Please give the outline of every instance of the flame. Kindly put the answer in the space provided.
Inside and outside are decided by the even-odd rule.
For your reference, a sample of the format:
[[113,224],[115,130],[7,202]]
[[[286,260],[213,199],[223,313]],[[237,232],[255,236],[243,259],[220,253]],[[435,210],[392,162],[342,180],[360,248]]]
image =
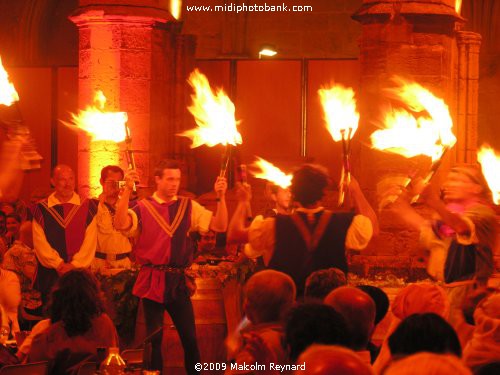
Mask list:
[[181,12],[182,6],[182,0],[170,0],[170,12],[175,19],[178,20],[180,19]]
[[460,15],[461,13],[462,4],[462,0],[455,0],[455,9],[456,13]]
[[482,171],[485,178],[492,193],[493,199],[496,205],[500,204],[500,156],[494,149],[487,145],[483,145],[478,152],[477,158],[479,163],[481,164]]
[[103,111],[106,103],[106,98],[101,90],[95,92],[94,101],[96,105],[87,107],[84,111],[81,111],[77,114],[72,114],[73,124],[64,123],[71,127],[75,127],[88,133],[91,137],[93,141],[106,141],[121,142],[125,140],[126,136],[126,124],[128,117],[126,112],[119,112]]
[[325,115],[325,119],[328,131],[329,131],[334,141],[338,141],[342,140],[342,134],[347,131],[348,137],[343,139],[352,138],[358,127],[359,115],[356,109],[356,101],[354,98],[354,92],[352,88],[346,88],[341,85],[333,85],[329,88],[323,88],[318,91]]
[[419,84],[406,81],[395,76],[394,81],[400,86],[393,89],[387,90],[390,95],[406,104],[410,110],[417,113],[426,111],[429,116],[423,115],[416,117],[404,109],[397,109],[386,113],[384,121],[385,129],[375,131],[371,136],[371,141],[374,148],[399,154],[407,158],[419,155],[426,155],[432,158],[433,162],[439,160],[446,148],[452,147],[457,142],[452,130],[453,124],[448,107],[442,99],[438,98]]
[[3,105],[9,106],[18,101],[19,100],[19,96],[13,84],[9,80],[8,72],[4,69],[1,58],[0,56],[0,104]]
[[260,172],[251,172],[256,178],[265,179],[284,189],[288,188],[291,184],[292,176],[291,174],[286,174],[277,167],[271,163],[257,156],[258,159],[253,165],[258,168],[260,168]]
[[214,95],[207,78],[196,69],[191,74],[188,80],[189,84],[194,88],[195,94],[191,96],[193,101],[192,105],[188,109],[193,115],[198,127],[184,132],[178,135],[189,137],[192,141],[191,148],[195,148],[205,144],[210,147],[214,146],[218,144],[226,145],[230,144],[234,146],[242,143],[242,139],[241,135],[237,130],[238,123],[235,119],[235,106],[221,89]]

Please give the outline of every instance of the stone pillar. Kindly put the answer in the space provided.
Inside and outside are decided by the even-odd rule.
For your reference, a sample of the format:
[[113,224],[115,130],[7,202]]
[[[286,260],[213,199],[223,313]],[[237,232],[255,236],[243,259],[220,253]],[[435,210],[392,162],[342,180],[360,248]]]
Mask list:
[[[96,90],[102,90],[107,98],[107,110],[124,111],[128,113],[128,125],[131,131],[133,149],[135,153],[137,166],[142,175],[140,183],[147,184],[151,182],[152,159],[150,155],[163,155],[167,153],[166,144],[156,140],[163,140],[167,127],[172,124],[167,120],[173,116],[167,100],[172,99],[168,94],[173,81],[173,75],[169,74],[175,49],[168,41],[172,40],[172,28],[166,26],[176,22],[162,3],[154,0],[129,0],[125,1],[107,0],[80,0],[79,7],[70,18],[77,25],[79,32],[79,107],[83,109],[91,103]],[[95,185],[95,181],[90,182],[90,170],[95,167],[89,164],[89,153],[91,149],[87,136],[80,134],[78,145],[78,188],[88,185]],[[92,186],[90,195],[98,195],[98,190]],[[126,167],[121,156],[121,166]]]
[[475,163],[476,159],[478,132],[478,103],[479,81],[479,53],[481,42],[481,35],[475,32],[463,31],[457,31],[458,63],[457,92],[458,96],[457,100],[456,123],[457,134],[456,155],[456,161],[462,163]]
[[[360,126],[358,130],[360,139],[368,139],[371,133],[377,129],[376,124],[380,123],[383,113],[388,107],[389,102],[382,94],[384,89],[392,85],[390,79],[394,74],[416,81],[443,99],[449,105],[452,116],[456,111],[456,96],[454,92],[456,85],[456,58],[455,23],[462,19],[455,12],[453,0],[422,0],[418,1],[384,0],[364,0],[362,6],[352,17],[362,24],[362,35],[359,42],[361,69],[359,98]],[[376,185],[385,176],[395,174],[406,174],[415,169],[427,170],[430,163],[429,158],[414,158],[409,160],[402,157],[372,150],[368,147],[362,147],[356,160],[353,159],[353,170],[358,171],[361,185],[368,189],[367,194],[372,203],[376,205]],[[381,233],[372,243],[368,253],[380,255],[416,255],[418,241],[416,233],[410,231],[395,218],[382,211],[380,215]],[[444,164],[445,168],[449,159],[454,155],[447,155]]]

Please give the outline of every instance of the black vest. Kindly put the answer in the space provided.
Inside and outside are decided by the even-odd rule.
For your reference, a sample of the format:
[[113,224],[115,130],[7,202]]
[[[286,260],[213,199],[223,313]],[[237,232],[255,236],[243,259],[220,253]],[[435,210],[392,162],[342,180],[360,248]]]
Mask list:
[[315,214],[315,219],[313,223],[309,223],[306,214],[297,212],[292,215],[276,215],[275,247],[273,255],[269,263],[268,267],[285,273],[291,276],[296,284],[298,297],[303,294],[306,279],[313,271],[335,267],[347,273],[348,267],[345,252],[345,242],[347,231],[354,217],[354,213],[336,213],[331,215],[326,227],[314,248],[309,249],[303,236],[294,220],[293,216],[304,223],[310,233],[313,233],[326,211],[321,211]]

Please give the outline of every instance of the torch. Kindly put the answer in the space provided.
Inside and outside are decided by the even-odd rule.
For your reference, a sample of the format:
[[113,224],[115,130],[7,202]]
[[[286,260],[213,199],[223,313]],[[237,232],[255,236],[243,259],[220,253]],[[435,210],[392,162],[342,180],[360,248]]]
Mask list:
[[[397,76],[392,79],[398,86],[385,91],[389,96],[397,100],[410,109],[412,113],[403,108],[394,109],[385,114],[382,129],[375,131],[370,137],[373,148],[397,154],[407,158],[423,155],[430,157],[432,161],[431,167],[423,181],[428,184],[439,168],[443,157],[456,142],[456,138],[452,131],[453,123],[448,107],[444,100],[433,95],[429,90],[414,82],[409,82]],[[412,197],[412,203],[416,202],[420,196]],[[412,181],[408,178],[406,186]]]
[[30,135],[30,130],[24,125],[24,121],[19,104],[19,96],[14,86],[9,80],[8,73],[4,68],[0,56],[0,104],[9,107],[14,103],[17,112],[18,118],[17,120],[7,121],[0,121],[0,123],[5,130],[9,139],[24,139],[24,141],[21,150],[22,161],[21,159],[21,169],[28,170],[39,169],[42,158],[40,154],[36,151],[33,140]]
[[[99,182],[101,169],[107,165],[113,164],[118,166],[120,152],[118,144],[127,140],[127,126],[128,116],[126,112],[109,111],[105,111],[106,98],[102,91],[98,90],[95,95],[94,100],[95,105],[88,105],[85,110],[81,110],[76,114],[71,114],[72,118],[72,123],[60,121],[65,125],[74,130],[82,131],[89,135],[90,139],[89,150],[89,179],[88,184],[91,189],[91,195],[97,196],[97,192],[100,188]],[[129,165],[135,165],[132,152],[130,149],[130,135],[128,135],[127,154],[127,160]]]
[[499,175],[500,167],[500,154],[488,145],[482,145],[478,153],[477,157],[478,161],[481,165],[482,170],[483,174],[492,193],[492,197],[495,204],[500,206],[500,173]]
[[356,102],[354,98],[354,92],[352,88],[347,88],[341,85],[331,85],[331,88],[323,88],[318,91],[324,111],[324,118],[329,132],[335,142],[342,141],[342,157],[343,161],[340,181],[339,186],[339,194],[338,203],[339,207],[343,205],[345,196],[345,188],[350,184],[350,175],[351,171],[350,164],[350,157],[351,141],[358,127],[359,118],[359,114],[356,109]]
[[193,116],[198,127],[179,134],[177,135],[188,137],[192,140],[191,149],[204,145],[211,147],[221,144],[225,146],[219,176],[225,177],[232,151],[232,147],[242,143],[242,138],[237,129],[239,122],[235,120],[235,106],[222,89],[218,89],[215,94],[211,88],[207,77],[195,69],[189,76],[188,82],[194,90],[194,94],[191,96],[192,104],[187,108]]

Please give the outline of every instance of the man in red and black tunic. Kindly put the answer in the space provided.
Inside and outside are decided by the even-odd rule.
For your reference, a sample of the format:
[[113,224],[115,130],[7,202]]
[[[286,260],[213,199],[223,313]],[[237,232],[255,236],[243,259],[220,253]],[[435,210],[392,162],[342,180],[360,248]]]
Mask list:
[[35,278],[34,287],[41,293],[43,305],[46,303],[52,287],[57,280],[59,276],[74,268],[88,268],[94,258],[97,238],[96,225],[94,218],[97,210],[96,200],[82,199],[74,192],[75,184],[75,175],[72,169],[64,164],[55,167],[52,173],[51,182],[56,189],[48,198],[37,203],[33,209],[33,236],[34,250],[39,263]]
[[[117,205],[114,221],[117,230],[127,230],[133,223],[133,215],[137,216],[139,234],[135,248],[135,257],[141,268],[132,292],[140,298],[144,309],[147,334],[150,335],[163,325],[164,309],[169,313],[177,330],[184,349],[185,368],[188,374],[199,374],[194,365],[201,361],[197,343],[193,308],[190,297],[191,289],[184,272],[191,264],[194,250],[189,241],[188,232],[197,231],[202,233],[212,230],[223,233],[227,228],[227,210],[225,199],[227,184],[225,178],[219,177],[215,184],[215,190],[218,194],[216,215],[189,198],[178,196],[181,178],[181,171],[178,162],[171,160],[163,160],[155,170],[155,180],[157,187],[154,195],[138,202],[131,212],[127,210],[129,197],[133,187],[133,181],[138,176],[132,171],[128,172],[125,178],[127,185]],[[161,351],[161,340],[163,335],[157,335],[152,341],[152,369],[161,371],[163,367]]]
[[361,191],[358,182],[353,178],[349,186],[350,193],[356,212],[333,213],[320,205],[330,178],[322,167],[311,165],[304,165],[294,173],[290,190],[293,198],[299,206],[292,215],[280,215],[253,221],[249,228],[244,227],[244,211],[251,196],[249,186],[241,186],[238,192],[239,203],[229,226],[228,237],[229,242],[250,243],[245,248],[245,254],[251,258],[262,256],[266,267],[289,274],[294,280],[297,287],[297,296],[302,296],[306,278],[316,270],[334,267],[347,273],[346,249],[360,250],[366,247],[374,231],[378,231],[378,221],[375,213]]

